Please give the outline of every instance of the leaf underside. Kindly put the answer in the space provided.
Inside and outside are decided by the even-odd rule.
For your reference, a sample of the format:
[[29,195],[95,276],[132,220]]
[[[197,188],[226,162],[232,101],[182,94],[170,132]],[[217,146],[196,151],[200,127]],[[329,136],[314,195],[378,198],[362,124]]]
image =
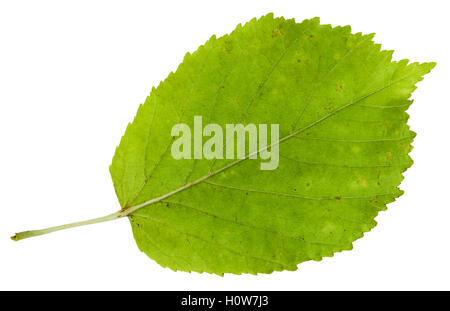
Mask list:
[[[373,35],[352,34],[349,26],[332,28],[328,25],[320,25],[318,17],[298,23],[270,14],[237,27],[231,34],[218,38],[212,37],[194,53],[186,55],[175,73],[170,73],[140,106],[134,120],[128,127],[115,153],[110,169],[116,193],[122,208],[126,209],[173,192],[172,194],[136,210],[129,217],[135,239],[139,248],[162,266],[177,270],[216,273],[267,273],[284,270],[296,270],[299,263],[309,260],[320,260],[339,251],[352,249],[352,243],[376,225],[374,217],[403,192],[398,189],[404,171],[413,163],[408,155],[415,134],[408,127],[406,110],[412,102],[409,98],[417,82],[434,67],[434,63],[410,63],[406,60],[391,62],[392,51],[381,51],[380,46],[372,41]],[[202,115],[203,123],[232,124],[280,124],[279,167],[271,171],[260,170],[260,160],[175,160],[171,155],[171,127],[180,122],[188,124],[192,130],[194,115]]]

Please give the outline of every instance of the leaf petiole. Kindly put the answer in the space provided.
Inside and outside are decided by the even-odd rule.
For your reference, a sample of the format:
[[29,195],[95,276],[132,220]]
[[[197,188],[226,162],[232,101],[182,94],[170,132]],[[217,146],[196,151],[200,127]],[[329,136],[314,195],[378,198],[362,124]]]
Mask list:
[[47,228],[38,230],[33,230],[20,232],[11,237],[12,240],[17,241],[33,237],[42,235],[61,230],[76,227],[87,225],[104,222],[109,221],[128,216],[128,214],[122,212],[124,211],[120,211],[112,214],[101,217],[91,219],[83,221],[75,222],[57,226]]

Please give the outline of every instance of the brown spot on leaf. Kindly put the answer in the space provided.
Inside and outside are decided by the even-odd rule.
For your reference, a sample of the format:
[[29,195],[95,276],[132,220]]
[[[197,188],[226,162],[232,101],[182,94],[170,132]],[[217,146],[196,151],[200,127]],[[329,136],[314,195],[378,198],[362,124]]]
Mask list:
[[275,28],[277,29],[273,30],[272,35],[273,38],[277,37],[283,34],[284,34],[280,28]]

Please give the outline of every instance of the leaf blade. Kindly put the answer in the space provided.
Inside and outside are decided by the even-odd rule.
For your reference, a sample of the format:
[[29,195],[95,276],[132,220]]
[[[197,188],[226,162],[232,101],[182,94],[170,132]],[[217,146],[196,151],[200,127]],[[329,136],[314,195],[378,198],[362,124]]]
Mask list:
[[[269,15],[238,27],[233,33],[218,39],[213,37],[193,55],[187,54],[180,67],[155,89],[139,109],[134,121],[128,128],[116,152],[111,169],[111,173],[121,206],[133,211],[130,217],[134,235],[140,249],[163,266],[178,270],[217,273],[266,273],[283,270],[295,270],[298,263],[311,259],[318,260],[335,252],[352,248],[352,242],[374,226],[376,214],[402,193],[397,188],[402,179],[402,172],[413,163],[408,155],[413,136],[406,123],[410,94],[421,77],[432,69],[433,63],[407,65],[407,61],[391,62],[391,52],[383,51],[372,42],[372,35],[351,34],[349,27],[321,26],[316,18],[297,25],[293,20],[275,19]],[[205,160],[174,160],[168,155],[171,142],[170,129],[175,123],[184,122],[192,126],[193,115],[206,114],[208,123],[280,123],[280,167],[274,171],[259,171],[259,161]],[[284,109],[273,109],[278,101]]]

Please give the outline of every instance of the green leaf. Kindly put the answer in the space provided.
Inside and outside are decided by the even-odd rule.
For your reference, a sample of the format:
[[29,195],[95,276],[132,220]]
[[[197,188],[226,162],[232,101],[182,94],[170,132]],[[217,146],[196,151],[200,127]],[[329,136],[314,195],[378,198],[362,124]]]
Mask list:
[[[411,103],[409,97],[417,82],[434,67],[434,63],[391,62],[392,51],[381,51],[380,46],[372,41],[373,35],[351,34],[350,26],[333,28],[328,25],[320,25],[318,17],[298,23],[269,15],[237,27],[231,34],[218,38],[213,36],[193,54],[186,54],[182,64],[152,91],[127,129],[115,154],[110,170],[119,201],[124,211],[131,211],[129,217],[135,239],[139,248],[162,266],[177,270],[216,273],[269,273],[282,270],[296,270],[298,264],[308,260],[320,260],[339,251],[352,249],[352,243],[376,225],[375,215],[403,193],[398,188],[404,171],[413,164],[408,154],[415,134],[409,130],[406,110]],[[279,166],[276,170],[260,171],[260,160],[247,159],[235,160],[175,160],[171,155],[171,128],[182,121],[192,128],[195,115],[201,115],[205,123],[216,123],[224,127],[228,123],[280,124]]]
[[[119,212],[92,220],[17,234],[12,239],[18,240],[66,228],[129,216],[135,240],[139,248],[162,266],[177,270],[216,273],[267,273],[284,270],[296,270],[299,263],[310,260],[319,260],[340,251],[352,249],[352,243],[376,225],[374,217],[403,193],[398,187],[403,178],[402,173],[413,164],[408,154],[415,134],[408,127],[406,110],[412,102],[409,98],[417,82],[434,67],[435,63],[410,63],[406,60],[391,62],[392,51],[383,51],[372,41],[373,35],[352,34],[349,26],[332,28],[328,25],[320,25],[318,17],[298,23],[269,15],[237,27],[231,34],[218,38],[213,36],[193,54],[187,54],[175,73],[171,73],[150,95],[139,108],[134,120],[128,127],[115,153],[110,171],[121,208]],[[260,170],[262,160],[250,158],[250,151],[241,159],[175,159],[170,152],[175,138],[170,134],[174,124],[185,123],[193,130],[194,116],[202,116],[204,124],[215,123],[224,128],[226,124],[279,124],[279,140],[258,147],[258,151],[279,149],[279,166],[273,170]],[[235,140],[224,143],[238,145]]]

